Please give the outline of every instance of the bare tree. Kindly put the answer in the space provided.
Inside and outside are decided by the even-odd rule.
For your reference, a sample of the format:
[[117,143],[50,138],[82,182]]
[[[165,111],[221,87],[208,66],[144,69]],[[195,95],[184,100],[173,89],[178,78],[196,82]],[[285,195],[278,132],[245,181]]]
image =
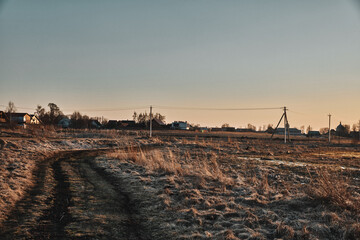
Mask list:
[[14,103],[11,101],[10,100],[6,109],[6,112],[9,113],[15,113],[17,110]]
[[357,124],[353,124],[352,127],[352,131],[356,132],[357,128]]
[[350,125],[346,124],[347,125],[344,125],[345,129],[345,133],[347,136],[350,132]]
[[133,116],[132,116],[134,121],[138,121],[137,120],[138,115],[136,111],[134,111]]
[[309,125],[307,128],[307,135],[311,130],[312,132],[312,127]]
[[247,128],[253,131],[256,131],[256,127],[253,125],[249,123],[248,125],[247,123]]
[[[137,123],[141,124],[145,124],[150,121],[150,114],[146,113],[148,112],[143,113],[139,113],[135,112],[133,114],[133,120]],[[163,121],[165,120],[165,116],[164,116],[159,113],[155,113],[154,115],[153,113],[153,119],[157,119],[161,121]]]
[[165,121],[165,116],[161,115],[160,113],[156,113],[154,116],[154,118],[160,120],[161,121]]
[[323,127],[325,128],[320,128],[319,130],[320,134],[324,134],[328,133],[329,129],[328,127]]

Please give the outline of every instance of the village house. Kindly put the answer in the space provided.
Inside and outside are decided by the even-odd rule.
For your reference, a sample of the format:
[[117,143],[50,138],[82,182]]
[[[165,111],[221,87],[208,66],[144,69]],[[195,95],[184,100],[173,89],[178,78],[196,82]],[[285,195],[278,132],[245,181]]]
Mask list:
[[189,130],[190,127],[189,124],[185,121],[186,122],[182,121],[174,121],[171,125],[171,129],[182,130]]
[[15,124],[16,126],[20,126],[24,128],[26,128],[26,126],[30,124],[31,120],[31,118],[29,114],[25,113],[8,113],[6,114],[8,118],[9,119],[11,124]]
[[348,135],[348,133],[346,128],[340,121],[340,123],[336,128],[336,135],[338,136],[342,136],[344,137]]
[[238,128],[234,130],[237,132],[256,132],[252,129],[248,128]]
[[30,115],[30,124],[35,124],[36,125],[41,124],[41,122],[39,118],[35,115]]
[[9,119],[6,113],[2,111],[0,111],[0,126],[5,126],[9,124]]
[[69,118],[65,117],[63,117],[58,123],[58,127],[65,128],[63,129],[68,128],[69,128],[71,124],[71,120]]
[[308,131],[307,136],[310,137],[320,137],[321,136],[320,131]]
[[[302,135],[301,130],[300,130],[296,128],[290,128],[288,129],[290,136],[298,136]],[[275,134],[284,135],[285,133],[285,128],[277,128]]]
[[124,128],[135,128],[136,126],[136,122],[133,120],[120,120],[119,122],[118,120],[119,127]]
[[117,129],[118,127],[118,121],[116,120],[109,120],[106,125],[105,127],[108,129]]
[[235,132],[236,131],[235,127],[222,127],[222,129],[221,127],[222,131],[231,132]]
[[91,129],[98,129],[102,128],[102,124],[97,120],[95,119],[91,119],[89,122],[88,127]]
[[162,129],[166,127],[166,124],[162,121],[156,118],[153,118],[152,121],[152,128],[155,129]]

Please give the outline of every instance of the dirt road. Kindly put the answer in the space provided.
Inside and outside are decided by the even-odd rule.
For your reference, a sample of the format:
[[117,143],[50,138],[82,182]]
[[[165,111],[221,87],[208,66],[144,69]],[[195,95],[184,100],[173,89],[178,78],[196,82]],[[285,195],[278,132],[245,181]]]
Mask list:
[[127,195],[122,192],[120,184],[94,165],[92,161],[100,150],[95,151],[77,151],[62,153],[59,157],[42,162],[35,173],[36,179],[36,184],[18,204],[0,230],[0,239],[123,239],[146,239],[147,234],[142,229],[136,216],[136,212]]

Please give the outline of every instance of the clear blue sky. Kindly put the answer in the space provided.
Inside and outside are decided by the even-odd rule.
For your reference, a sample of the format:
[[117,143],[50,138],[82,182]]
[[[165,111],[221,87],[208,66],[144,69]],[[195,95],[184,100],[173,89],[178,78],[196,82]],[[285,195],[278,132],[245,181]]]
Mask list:
[[[360,119],[360,5],[355,1],[322,0],[292,1],[279,0],[237,1],[186,0],[172,1],[133,1],[63,0],[59,1],[31,0],[4,1],[0,6],[0,105],[6,105],[11,99],[21,111],[32,111],[20,107],[35,108],[38,103],[45,107],[49,102],[55,102],[66,114],[78,110],[91,116],[104,116],[110,119],[130,119],[133,111],[88,111],[92,109],[121,108],[155,105],[169,106],[230,108],[243,107],[280,107],[285,105],[295,112],[288,113],[291,126],[311,125],[315,128],[327,127],[327,113],[333,113],[335,126],[340,120],[351,125]],[[269,123],[276,124],[281,115],[281,111],[256,112],[227,112],[160,110],[154,109],[166,115],[168,122],[175,120],[186,120],[206,126],[218,126],[226,122],[236,127],[251,123],[257,126]]]

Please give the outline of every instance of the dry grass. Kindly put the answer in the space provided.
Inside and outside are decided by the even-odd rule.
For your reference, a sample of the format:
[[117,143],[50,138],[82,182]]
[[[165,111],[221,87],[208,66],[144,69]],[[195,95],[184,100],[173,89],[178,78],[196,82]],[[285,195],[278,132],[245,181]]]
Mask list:
[[[253,139],[235,134],[226,135],[222,133],[202,135],[187,134],[173,136],[169,135],[159,135],[148,140],[142,132],[130,133],[119,131],[61,132],[66,138],[74,136],[86,140],[87,137],[101,138],[102,134],[110,139],[111,143],[121,141],[123,147],[130,143],[134,145],[157,145],[156,151],[130,147],[125,151],[119,150],[108,154],[101,163],[116,174],[127,184],[129,192],[133,191],[132,197],[138,196],[139,203],[145,199],[152,204],[145,204],[142,212],[148,217],[147,213],[151,211],[161,219],[166,215],[179,230],[177,236],[183,235],[189,238],[238,239],[272,239],[276,237],[284,239],[323,239],[330,238],[359,239],[359,201],[360,191],[358,185],[360,156],[359,149],[349,146],[331,146],[312,141],[296,142],[286,145],[279,141],[269,141],[265,139]],[[9,139],[5,139],[5,149],[12,149],[13,153],[20,152],[22,143],[12,146]],[[313,204],[304,194],[304,190],[315,202],[325,204]],[[317,166],[331,166],[335,168],[327,169],[319,168],[315,170]],[[310,179],[306,166],[312,169]],[[0,206],[6,204],[4,197],[0,202]],[[7,192],[12,192],[9,186],[3,189]],[[343,168],[342,172],[330,170]],[[29,158],[33,154],[29,152],[25,157]],[[291,163],[303,163],[297,166]],[[63,147],[70,148],[66,143]]]
[[160,171],[180,176],[197,176],[199,183],[203,182],[203,179],[209,179],[216,180],[227,185],[234,185],[234,180],[226,176],[221,169],[217,161],[215,153],[208,158],[201,158],[196,155],[196,161],[192,161],[191,157],[189,153],[180,156],[168,149],[164,151],[158,150],[147,151],[139,150],[129,147],[127,151],[118,151],[107,154],[110,157],[122,160],[130,160],[136,164],[142,166],[151,171]]
[[347,230],[344,234],[344,239],[360,239],[360,223],[354,223],[356,224],[352,224]]
[[293,239],[295,234],[294,229],[290,226],[287,225],[282,222],[278,223],[277,222],[277,227],[276,231],[277,235],[284,237],[284,239]]
[[346,209],[354,211],[360,214],[360,198],[353,195],[349,189],[350,186],[348,178],[341,175],[341,172],[333,171],[329,169],[323,167],[316,170],[315,173],[316,176],[310,174],[310,170],[309,172],[311,180],[306,191],[306,192],[312,199],[333,204],[335,206]]
[[[154,138],[150,143],[161,143],[157,150],[145,151],[130,149],[126,151],[114,153],[108,156],[124,160],[120,162],[114,158],[109,160],[123,169],[118,174],[126,174],[125,180],[135,170],[134,177],[138,175],[151,176],[151,186],[157,189],[161,204],[170,216],[174,216],[174,223],[184,238],[235,239],[325,239],[329,238],[340,239],[358,239],[359,230],[358,215],[354,209],[358,208],[356,195],[359,191],[357,182],[359,172],[355,170],[357,158],[357,150],[352,147],[337,147],[321,146],[321,152],[315,142],[286,145],[257,139],[240,139],[233,136],[218,138],[213,137],[205,138],[200,135],[191,137],[187,136],[167,136]],[[343,177],[334,178],[334,171],[322,169],[315,170],[317,166],[334,166],[334,169],[342,169]],[[352,157],[337,162],[339,150]],[[314,202],[305,196],[304,189],[310,195]],[[306,166],[312,169],[310,179]],[[144,166],[140,168],[128,163]],[[345,166],[355,166],[351,170]],[[349,165],[342,165],[349,161]]]

